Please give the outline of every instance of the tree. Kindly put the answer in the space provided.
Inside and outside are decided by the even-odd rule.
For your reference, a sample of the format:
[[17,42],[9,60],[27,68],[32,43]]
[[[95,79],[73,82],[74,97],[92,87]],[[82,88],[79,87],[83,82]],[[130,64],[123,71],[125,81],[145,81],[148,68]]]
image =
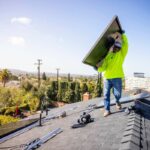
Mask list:
[[102,93],[102,89],[101,84],[97,83],[95,87],[94,94],[93,92],[93,97],[101,97]]
[[11,75],[11,76],[10,80],[14,80],[18,81],[18,76],[14,75]]
[[57,81],[52,81],[50,86],[47,87],[46,94],[49,99],[55,101],[57,101]]
[[70,89],[67,90],[69,91],[66,91],[64,99],[64,101],[69,103],[72,102],[70,103],[74,102],[74,92]]
[[65,92],[67,91],[68,87],[68,82],[66,82],[60,81],[59,83],[59,87],[57,95],[57,100],[59,101],[63,101],[63,100],[65,96]]
[[93,81],[88,81],[87,84],[88,88],[88,92],[91,93],[95,92],[94,91],[95,86],[95,82]]
[[69,82],[68,84],[68,88],[66,92],[65,93],[64,101],[70,103],[75,102],[75,92],[74,91],[75,87],[75,83],[73,82]]
[[75,100],[76,102],[81,101],[80,86],[81,85],[77,82],[76,81],[75,90]]
[[101,97],[102,93],[102,77],[100,73],[98,75],[97,84],[96,84],[93,96],[96,97]]
[[21,88],[28,92],[32,90],[31,89],[33,88],[33,86],[31,82],[28,81],[30,80],[26,80],[22,82],[21,83]]
[[85,93],[88,92],[88,87],[86,83],[85,82],[81,84],[81,89],[83,95]]
[[6,84],[10,79],[11,77],[11,73],[6,69],[2,69],[4,70],[0,71],[0,79],[3,84],[3,86],[4,88]]
[[10,89],[5,88],[1,87],[0,90],[0,108],[12,106],[13,102],[12,103],[11,93]]
[[46,80],[47,79],[46,74],[47,73],[43,72],[42,77],[43,80]]

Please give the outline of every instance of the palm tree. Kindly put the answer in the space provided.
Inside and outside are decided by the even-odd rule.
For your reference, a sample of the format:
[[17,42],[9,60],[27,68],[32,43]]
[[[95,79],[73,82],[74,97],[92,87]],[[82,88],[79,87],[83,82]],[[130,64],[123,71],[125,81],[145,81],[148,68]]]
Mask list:
[[4,69],[1,71],[0,72],[0,79],[3,84],[3,87],[5,87],[6,83],[10,80],[11,74],[9,71],[10,70]]

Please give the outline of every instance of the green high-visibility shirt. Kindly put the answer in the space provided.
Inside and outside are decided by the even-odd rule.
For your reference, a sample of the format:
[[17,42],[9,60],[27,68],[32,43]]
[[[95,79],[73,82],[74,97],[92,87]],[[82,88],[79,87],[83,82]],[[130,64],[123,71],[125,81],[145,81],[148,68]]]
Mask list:
[[107,79],[119,78],[123,78],[124,77],[123,64],[125,57],[128,51],[128,42],[127,38],[125,34],[123,34],[122,37],[122,47],[120,51],[115,53],[111,52],[108,52],[108,53],[104,60],[102,64],[98,69],[98,72],[104,72],[104,77]]

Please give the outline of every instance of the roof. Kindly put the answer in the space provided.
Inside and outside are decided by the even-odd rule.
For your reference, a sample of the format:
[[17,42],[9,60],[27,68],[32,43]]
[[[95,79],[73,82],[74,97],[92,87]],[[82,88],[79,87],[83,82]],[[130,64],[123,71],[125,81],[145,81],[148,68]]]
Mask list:
[[[142,141],[148,147],[149,145],[147,144],[149,136],[150,127],[149,122],[150,116],[145,109],[145,105],[143,106],[139,104],[141,112],[146,112],[141,114],[137,113],[130,113],[130,115],[125,115],[124,111],[116,111],[115,106],[111,106],[112,115],[108,117],[104,118],[103,115],[103,109],[94,109],[94,111],[90,112],[92,118],[94,118],[94,122],[87,124],[85,127],[73,129],[70,127],[75,123],[77,123],[77,120],[85,109],[87,109],[89,105],[98,104],[104,98],[98,98],[84,102],[80,102],[72,104],[65,105],[64,107],[53,109],[49,112],[49,115],[55,114],[59,114],[61,112],[66,111],[67,115],[66,117],[57,119],[52,119],[46,122],[40,127],[35,127],[32,129],[11,139],[8,140],[0,145],[0,147],[6,147],[28,143],[30,141],[43,136],[54,129],[58,128],[62,128],[64,132],[62,132],[53,138],[49,140],[38,148],[40,150],[50,150],[48,149],[55,150],[78,150],[82,149],[89,150],[110,150],[108,149],[114,150],[119,149],[123,150],[132,148],[132,150],[137,149],[137,148],[141,149]],[[124,109],[128,107],[134,105],[134,102],[129,102],[122,105]],[[138,133],[137,133],[133,130],[138,130]],[[143,140],[141,140],[141,135],[142,137]],[[147,111],[148,104],[146,109]],[[130,128],[127,130],[125,129]]]
[[147,98],[145,99],[136,100],[135,103],[135,108],[136,108],[134,112],[132,112],[129,116],[128,122],[123,134],[123,139],[122,137],[121,143],[120,150],[125,150],[129,149],[134,150],[146,150],[150,149],[150,114],[150,98]]

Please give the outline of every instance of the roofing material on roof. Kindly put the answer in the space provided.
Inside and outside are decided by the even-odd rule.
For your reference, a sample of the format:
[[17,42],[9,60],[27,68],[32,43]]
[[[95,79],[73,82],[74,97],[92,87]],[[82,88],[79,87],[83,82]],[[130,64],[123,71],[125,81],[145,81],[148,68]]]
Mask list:
[[137,100],[135,101],[135,105],[136,111],[130,115],[127,126],[124,132],[123,137],[121,141],[121,145],[119,150],[149,150],[150,148],[150,113],[150,100],[146,99],[140,99],[142,100]]
[[[18,144],[23,144],[27,143],[33,139],[39,138],[46,134],[50,130],[57,128],[62,128],[64,132],[52,139],[48,141],[39,148],[39,150],[50,150],[48,149],[57,150],[76,150],[80,149],[93,150],[114,150],[124,148],[129,148],[133,150],[137,148],[142,150],[142,146],[145,148],[149,148],[150,130],[150,114],[148,109],[149,104],[147,98],[146,100],[136,101],[136,107],[140,108],[141,114],[136,112],[129,115],[125,115],[124,109],[132,105],[133,106],[135,102],[131,102],[123,104],[123,111],[117,111],[115,107],[111,106],[112,115],[106,118],[103,117],[103,109],[96,109],[90,113],[92,118],[96,118],[94,122],[86,125],[85,127],[76,129],[71,129],[71,126],[76,123],[82,111],[87,109],[89,105],[94,106],[94,104],[98,104],[104,98],[97,98],[89,101],[76,103],[67,105],[63,107],[51,110],[49,114],[56,114],[63,111],[67,110],[67,117],[47,121],[40,127],[36,127],[32,129],[1,144],[0,147],[11,146]],[[147,106],[140,104],[147,100]],[[75,107],[77,109],[71,109]],[[121,137],[127,137],[124,139]]]

